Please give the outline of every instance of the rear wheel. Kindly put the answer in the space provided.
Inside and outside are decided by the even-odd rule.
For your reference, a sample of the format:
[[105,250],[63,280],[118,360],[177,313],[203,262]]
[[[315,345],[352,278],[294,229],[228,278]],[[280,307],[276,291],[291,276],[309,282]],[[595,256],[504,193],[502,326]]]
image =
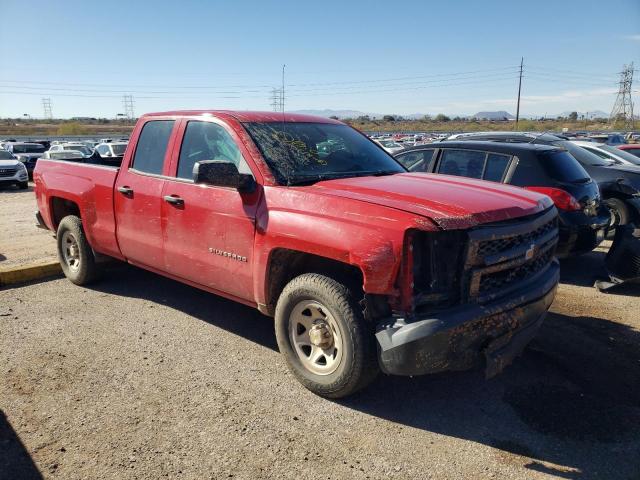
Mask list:
[[79,285],[85,285],[95,280],[99,277],[100,270],[96,263],[93,252],[87,241],[82,225],[81,219],[76,216],[69,215],[63,218],[58,227],[57,232],[58,257],[64,274],[72,283]]
[[354,296],[346,286],[328,277],[317,274],[304,274],[292,280],[284,289],[277,303],[275,318],[276,335],[280,351],[284,356],[291,371],[304,386],[316,394],[330,398],[340,398],[351,394],[369,384],[378,373],[377,353],[373,328],[368,325]]

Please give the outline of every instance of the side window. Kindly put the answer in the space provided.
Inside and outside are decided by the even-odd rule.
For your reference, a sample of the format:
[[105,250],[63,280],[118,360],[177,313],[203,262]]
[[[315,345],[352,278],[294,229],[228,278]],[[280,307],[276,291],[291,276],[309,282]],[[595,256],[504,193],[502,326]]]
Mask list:
[[442,154],[438,173],[480,179],[482,176],[486,154],[485,152],[466,150],[445,149]]
[[501,182],[504,176],[506,170],[509,164],[511,158],[510,156],[492,153],[489,153],[487,159],[484,175],[482,179],[497,182]]
[[132,168],[142,172],[154,174],[161,174],[163,169],[164,159],[172,129],[174,124],[174,120],[159,120],[155,121],[150,121],[145,124],[139,137],[133,161]]
[[412,172],[423,172],[428,171],[432,161],[434,149],[428,149],[424,150],[413,151],[397,156],[396,159],[407,169]]
[[187,126],[182,143],[178,164],[177,178],[192,179],[193,166],[196,162],[206,160],[224,160],[233,162],[241,173],[251,173],[244,160],[234,140],[221,125],[210,122],[190,121]]

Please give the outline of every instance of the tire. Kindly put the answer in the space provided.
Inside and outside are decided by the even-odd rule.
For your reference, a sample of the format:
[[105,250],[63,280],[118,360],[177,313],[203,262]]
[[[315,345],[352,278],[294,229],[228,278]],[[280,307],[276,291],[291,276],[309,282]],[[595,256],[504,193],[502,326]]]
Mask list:
[[606,204],[612,211],[614,215],[615,219],[615,226],[621,225],[625,225],[631,221],[631,215],[629,209],[623,200],[615,198],[611,198],[606,200]]
[[21,182],[16,185],[21,189],[27,189],[28,187],[28,182]]
[[[341,398],[352,394],[368,385],[375,378],[379,371],[373,326],[366,322],[356,299],[346,286],[328,277],[318,274],[304,274],[293,279],[285,287],[278,300],[275,313],[275,326],[277,343],[291,371],[300,383],[315,394],[328,398]],[[312,344],[311,330],[316,330],[314,339],[333,343]],[[309,345],[302,345],[307,340]],[[311,360],[319,355],[316,361]]]
[[71,215],[63,218],[58,227],[57,232],[57,246],[59,259],[64,275],[73,283],[77,285],[86,285],[96,280],[100,275],[100,270],[96,263],[93,251],[86,238],[82,225],[81,219],[76,216]]

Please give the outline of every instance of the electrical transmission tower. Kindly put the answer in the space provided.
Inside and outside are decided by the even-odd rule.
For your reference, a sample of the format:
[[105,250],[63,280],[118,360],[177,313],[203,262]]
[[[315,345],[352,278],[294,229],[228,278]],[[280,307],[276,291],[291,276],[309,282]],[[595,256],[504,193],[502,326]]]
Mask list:
[[634,130],[634,123],[633,102],[631,96],[634,66],[632,62],[630,65],[625,65],[622,72],[620,72],[619,90],[612,110],[610,115],[609,122],[611,125],[615,125],[617,121],[623,121],[623,128],[627,130]]
[[124,95],[123,98],[123,104],[125,112],[125,115],[127,119],[131,120],[135,119],[134,106],[134,102],[133,95]]
[[282,97],[281,93],[282,93],[280,89],[273,88],[272,91],[271,100],[271,104],[273,111],[276,112],[281,110],[281,104],[282,102],[281,97]]
[[51,99],[49,98],[42,98],[42,102],[44,113],[44,118],[50,120],[53,118],[52,112]]

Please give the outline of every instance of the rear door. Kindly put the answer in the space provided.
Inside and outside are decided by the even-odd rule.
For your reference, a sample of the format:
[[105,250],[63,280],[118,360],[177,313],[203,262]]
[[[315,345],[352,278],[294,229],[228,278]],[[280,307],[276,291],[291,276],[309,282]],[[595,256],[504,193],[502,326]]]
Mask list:
[[435,172],[438,173],[480,179],[497,182],[501,182],[505,181],[506,177],[512,157],[509,155],[478,150],[472,150],[451,148],[441,150],[439,161],[435,168]]
[[165,182],[165,175],[168,169],[173,134],[176,123],[174,119],[154,119],[145,122],[138,137],[135,150],[131,155],[128,165],[122,167],[116,180],[114,196],[114,206],[116,219],[118,244],[123,255],[133,263],[162,270],[164,265],[163,246],[163,237],[161,219],[162,192]]
[[175,143],[171,174],[163,189],[162,213],[165,220],[164,233],[165,270],[171,274],[240,299],[253,301],[252,266],[256,211],[261,194],[260,186],[252,193],[240,193],[234,188],[195,184],[192,179],[193,166],[196,162],[204,160],[225,160],[234,162],[241,173],[252,173],[243,155],[239,139],[229,127],[218,119],[210,118],[205,121],[192,119],[183,120],[180,129],[179,140]]

